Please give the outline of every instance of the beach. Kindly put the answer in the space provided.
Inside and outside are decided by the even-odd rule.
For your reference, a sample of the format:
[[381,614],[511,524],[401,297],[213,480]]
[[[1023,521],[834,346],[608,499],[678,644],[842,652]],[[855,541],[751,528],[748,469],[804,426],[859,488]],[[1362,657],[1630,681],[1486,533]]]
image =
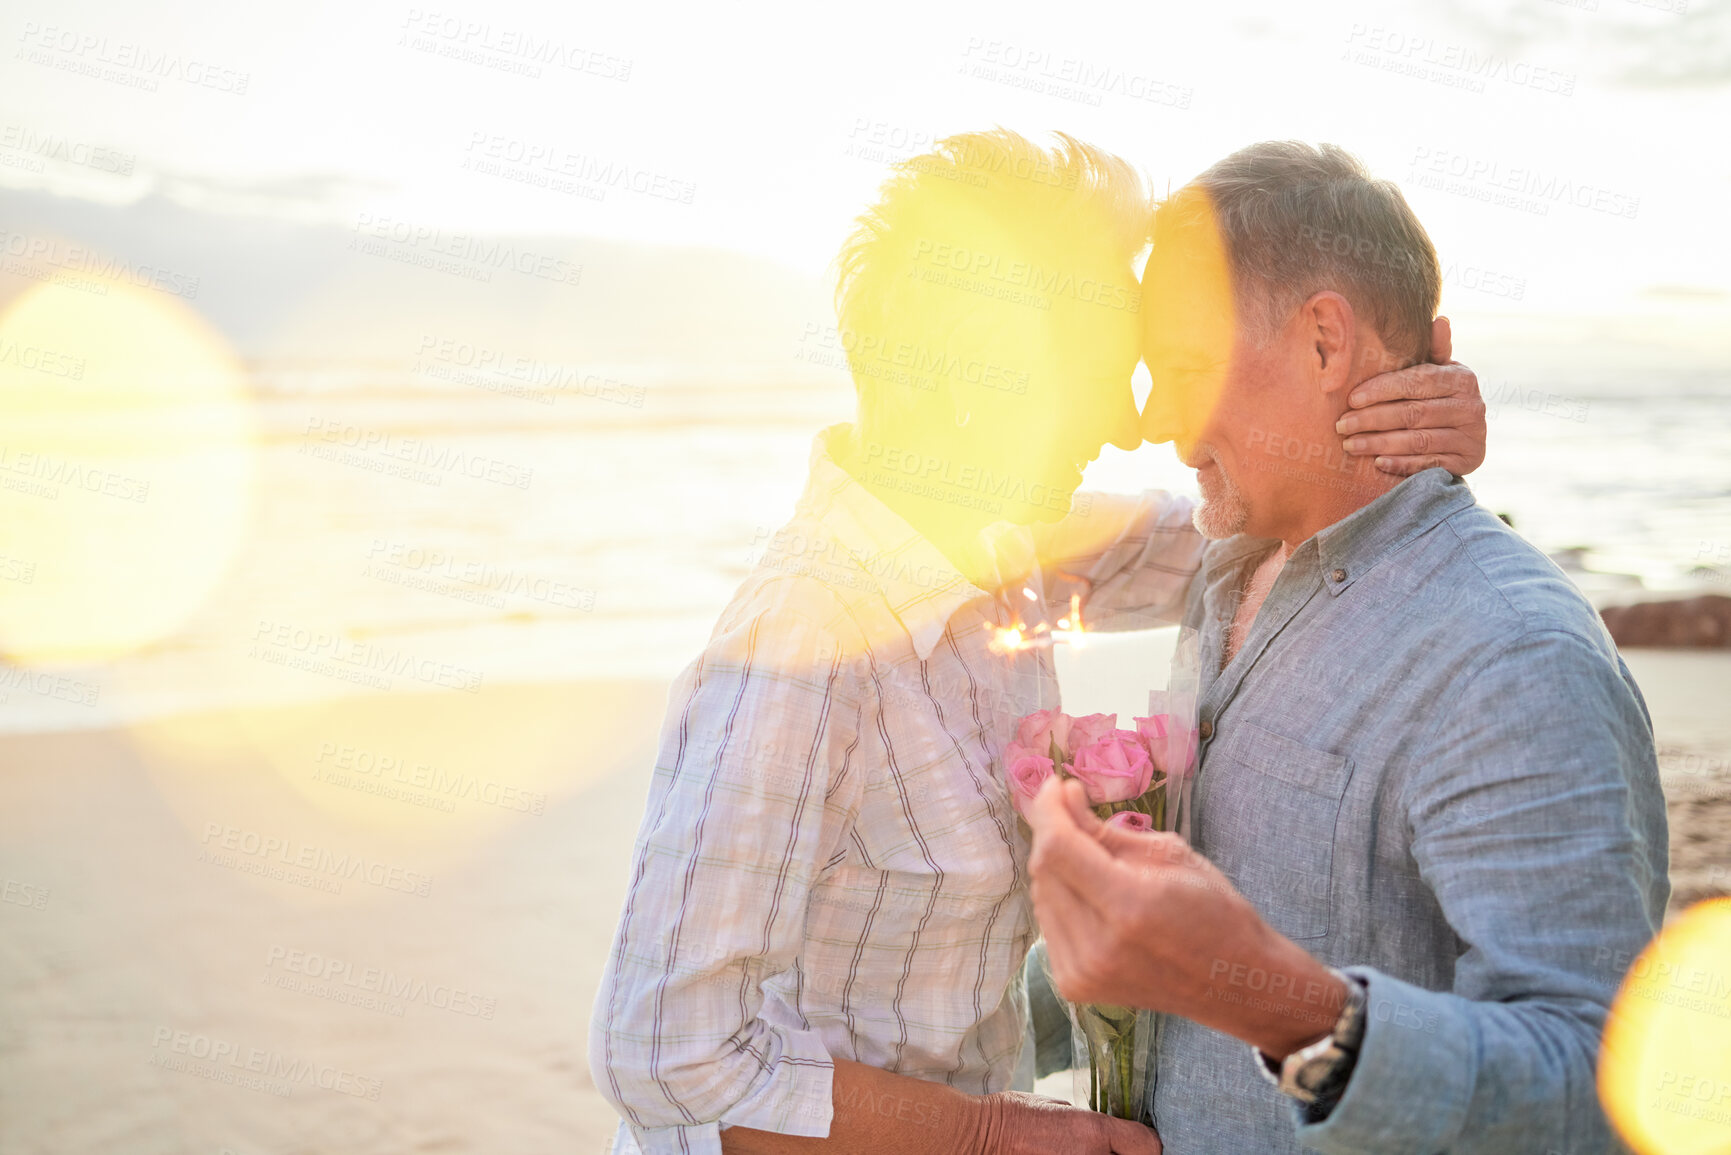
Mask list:
[[621,896],[666,690],[660,683],[575,683],[458,694],[405,694],[189,717],[117,731],[7,737],[0,746],[0,866],[8,901],[0,905],[0,1149],[8,1152],[284,1155],[295,1152],[602,1151],[615,1123],[587,1069],[587,1022]]
[[[21,1155],[376,1153],[606,1151],[615,1122],[586,1062],[589,1014],[622,895],[665,699],[664,681],[496,686],[474,693],[397,693],[178,716],[109,729],[0,738],[0,1088],[0,1150]],[[1731,889],[1731,653],[1631,650],[1627,656],[1654,717],[1672,825],[1674,905]]]

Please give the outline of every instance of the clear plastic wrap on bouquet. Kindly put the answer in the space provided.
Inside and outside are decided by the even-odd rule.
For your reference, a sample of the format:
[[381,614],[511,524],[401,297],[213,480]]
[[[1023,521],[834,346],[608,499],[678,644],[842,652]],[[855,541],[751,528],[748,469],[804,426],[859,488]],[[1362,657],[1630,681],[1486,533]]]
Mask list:
[[[1072,1102],[1109,1115],[1155,1125],[1149,1109],[1161,1016],[1145,1009],[1071,1003],[1061,999],[1070,1021],[1072,1057]],[[1149,745],[1165,779],[1158,806],[1153,809],[1157,829],[1178,833],[1188,841],[1191,835],[1198,752],[1198,714],[1200,675],[1198,634],[1182,627],[1173,652],[1167,688],[1149,691],[1148,716],[1165,718],[1165,736]]]
[[1138,1121],[1153,1126],[1148,1113],[1146,1076],[1151,1045],[1156,1025],[1155,1013],[1144,1009],[1086,1004],[1067,1004],[1071,1023],[1073,1058],[1073,1103],[1118,1118]]
[[1167,769],[1163,830],[1180,834],[1189,842],[1198,751],[1198,719],[1200,674],[1198,633],[1187,627],[1182,627],[1172,655],[1170,676],[1167,689],[1149,691],[1149,714],[1168,716],[1164,765]]

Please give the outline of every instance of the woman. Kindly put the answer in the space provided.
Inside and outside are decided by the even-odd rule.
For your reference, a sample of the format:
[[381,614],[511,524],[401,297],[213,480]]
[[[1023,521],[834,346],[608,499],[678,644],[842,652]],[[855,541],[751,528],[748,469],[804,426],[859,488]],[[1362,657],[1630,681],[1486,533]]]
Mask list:
[[[836,341],[847,351],[859,398],[857,420],[818,436],[806,493],[673,691],[618,931],[591,1022],[594,1081],[624,1117],[616,1151],[1158,1151],[1148,1129],[1009,1090],[1025,1039],[1021,966],[1036,933],[1026,892],[1027,839],[1004,787],[1000,755],[1020,716],[1058,703],[1047,633],[1085,600],[1089,628],[1137,627],[1175,619],[1202,549],[1188,500],[1159,492],[1133,500],[1074,494],[1085,467],[1108,441],[1130,450],[1142,441],[1130,382],[1141,344],[1135,260],[1146,244],[1150,206],[1142,182],[1124,161],[1066,137],[1050,151],[1003,131],[958,136],[901,165],[841,251]],[[1388,396],[1414,396],[1422,377],[1414,369],[1384,377]],[[1476,397],[1472,373],[1456,365],[1429,373]]]

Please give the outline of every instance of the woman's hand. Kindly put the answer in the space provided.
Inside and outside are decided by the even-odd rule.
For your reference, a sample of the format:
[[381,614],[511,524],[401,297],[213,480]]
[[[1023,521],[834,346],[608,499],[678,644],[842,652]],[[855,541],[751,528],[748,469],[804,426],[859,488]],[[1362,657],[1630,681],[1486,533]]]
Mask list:
[[1346,437],[1344,448],[1355,456],[1375,455],[1377,470],[1405,477],[1438,465],[1457,475],[1469,474],[1485,461],[1487,436],[1486,409],[1475,372],[1452,359],[1452,336],[1448,319],[1440,316],[1432,322],[1432,363],[1386,372],[1362,381],[1349,395],[1350,410],[1337,421],[1336,431]]

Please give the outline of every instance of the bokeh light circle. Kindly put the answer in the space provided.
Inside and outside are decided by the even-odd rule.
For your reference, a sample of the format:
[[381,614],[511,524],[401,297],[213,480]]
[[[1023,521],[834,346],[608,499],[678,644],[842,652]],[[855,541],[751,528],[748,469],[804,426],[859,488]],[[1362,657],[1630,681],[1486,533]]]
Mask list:
[[249,523],[255,464],[254,428],[244,373],[218,334],[187,304],[171,296],[110,279],[33,285],[0,311],[0,567],[0,654],[16,665],[39,666],[106,661],[136,651],[174,634],[201,605],[232,560]]

